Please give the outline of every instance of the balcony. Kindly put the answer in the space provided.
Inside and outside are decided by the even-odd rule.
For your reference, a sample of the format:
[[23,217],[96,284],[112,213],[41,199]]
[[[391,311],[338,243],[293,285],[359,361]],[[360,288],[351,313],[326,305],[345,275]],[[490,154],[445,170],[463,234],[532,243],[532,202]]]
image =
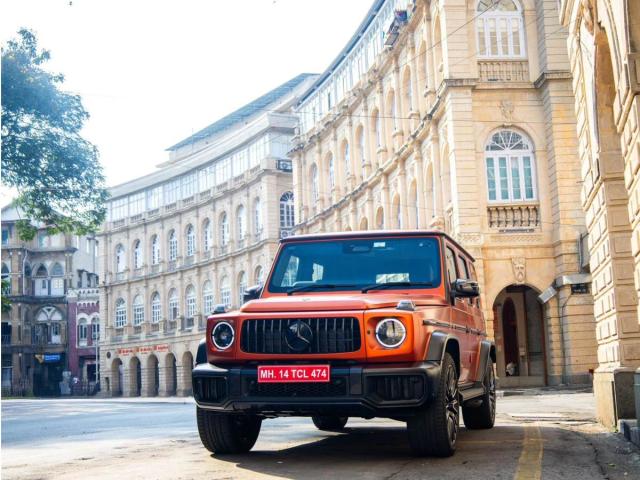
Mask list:
[[495,60],[482,60],[478,61],[479,78],[481,82],[529,82],[528,60]]
[[4,345],[10,345],[11,343],[11,334],[2,334],[1,337],[1,344]]
[[175,260],[173,260],[168,262],[168,266],[167,271],[175,271],[177,267],[177,261]]
[[280,231],[280,237],[281,239],[286,238],[292,236],[293,232],[293,229],[291,228],[281,228]]
[[527,231],[539,227],[540,223],[539,203],[520,203],[518,204],[496,204],[487,206],[488,224],[490,228],[502,230],[517,230],[526,229]]
[[284,172],[292,172],[293,168],[292,167],[292,161],[289,159],[279,159],[277,160],[276,161],[276,169]]
[[236,249],[239,250],[243,249],[246,245],[246,242],[244,238],[237,240],[236,245]]

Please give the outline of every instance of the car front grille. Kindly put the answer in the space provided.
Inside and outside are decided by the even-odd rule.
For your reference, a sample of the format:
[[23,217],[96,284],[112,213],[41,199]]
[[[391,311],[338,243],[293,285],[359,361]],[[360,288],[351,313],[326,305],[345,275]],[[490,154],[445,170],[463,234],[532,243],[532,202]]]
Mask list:
[[248,395],[252,397],[283,397],[287,398],[296,397],[339,397],[348,395],[348,381],[344,378],[334,378],[330,382],[322,383],[259,383],[255,380],[250,382],[247,389]]
[[[360,328],[358,320],[352,317],[331,317],[329,318],[299,318],[277,319],[252,319],[244,321],[242,328],[240,346],[243,351],[249,353],[288,354],[311,354],[344,353],[358,351],[361,345]],[[310,328],[304,330],[309,337],[304,349],[290,347],[295,343],[287,339],[287,333],[292,325],[297,322],[302,322]]]

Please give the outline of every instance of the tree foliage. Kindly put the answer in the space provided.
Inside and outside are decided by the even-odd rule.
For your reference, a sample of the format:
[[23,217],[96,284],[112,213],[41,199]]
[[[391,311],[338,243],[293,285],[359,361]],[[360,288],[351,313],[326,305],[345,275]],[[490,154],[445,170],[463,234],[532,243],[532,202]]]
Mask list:
[[[18,195],[16,202],[27,219],[44,223],[53,232],[84,234],[96,231],[105,218],[107,193],[96,147],[82,137],[79,133],[89,116],[82,104],[80,96],[60,90],[65,77],[44,70],[44,66],[51,56],[48,51],[39,49],[34,33],[23,28],[16,37],[2,47],[2,81],[1,92],[2,114],[2,180],[5,186],[16,188]],[[28,220],[17,225],[20,238],[32,239],[36,230]]]
[[1,311],[3,313],[8,313],[11,309],[11,302],[8,297],[7,293],[9,290],[9,281],[3,278],[1,281],[1,297],[0,295]]

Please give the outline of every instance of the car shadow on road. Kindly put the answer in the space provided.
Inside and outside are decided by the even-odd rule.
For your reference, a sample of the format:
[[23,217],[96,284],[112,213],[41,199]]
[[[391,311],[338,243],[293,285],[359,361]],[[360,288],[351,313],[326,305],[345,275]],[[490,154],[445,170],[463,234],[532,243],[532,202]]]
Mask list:
[[487,447],[504,449],[506,445],[512,446],[501,454],[501,471],[514,471],[520,453],[523,436],[522,426],[496,426],[493,430],[469,431],[462,427],[460,432],[458,451],[454,457],[444,459],[436,458],[417,458],[411,455],[405,427],[367,427],[347,428],[344,433],[338,434],[319,432],[324,438],[297,446],[278,450],[261,450],[259,444],[252,452],[242,455],[211,455],[217,460],[235,464],[236,468],[259,474],[291,479],[307,480],[333,478],[348,478],[352,480],[363,478],[387,478],[401,471],[407,475],[411,470],[429,466],[447,469],[447,465],[454,465],[462,469],[470,461],[475,464],[484,463],[492,472],[496,462],[491,456],[487,456]]

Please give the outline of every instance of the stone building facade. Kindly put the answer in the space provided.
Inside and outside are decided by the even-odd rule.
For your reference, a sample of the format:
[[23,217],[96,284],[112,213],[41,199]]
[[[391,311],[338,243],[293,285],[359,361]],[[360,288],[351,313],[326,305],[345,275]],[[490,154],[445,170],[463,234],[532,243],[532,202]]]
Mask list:
[[286,157],[297,120],[290,112],[292,106],[314,79],[314,75],[302,74],[168,149],[171,157],[156,172],[111,189],[108,219],[101,232],[100,264],[104,277],[100,298],[100,315],[106,322],[100,344],[101,388],[106,395],[143,396],[189,394],[191,390],[191,370],[199,341],[203,338],[207,317],[218,303],[231,307],[241,305],[243,291],[249,286],[261,283],[269,268],[281,236],[288,235],[294,224],[291,160]]
[[[40,224],[35,238],[29,242],[20,240],[16,228],[16,222],[23,217],[15,206],[10,205],[2,209],[2,279],[8,281],[8,287],[1,293],[8,297],[11,303],[11,311],[2,313],[2,390],[4,394],[17,395],[33,394],[37,396],[54,396],[69,393],[69,377],[65,378],[64,373],[74,369],[74,362],[69,353],[69,341],[74,327],[69,321],[68,296],[73,288],[97,287],[96,239],[90,235],[81,237],[61,234],[50,235],[45,227]],[[99,317],[94,320],[99,329]]]
[[98,345],[100,336],[99,307],[99,289],[100,288],[79,288],[70,290],[67,295],[69,334],[68,348],[69,368],[71,379],[71,389],[73,394],[91,394],[96,391],[95,386],[99,380],[98,357]]
[[575,98],[580,166],[581,202],[585,211],[589,240],[590,264],[592,272],[598,367],[594,379],[598,418],[606,425],[615,427],[618,419],[634,417],[633,373],[640,365],[640,313],[638,308],[640,285],[640,2],[633,0],[560,0],[560,17],[569,34],[567,41]]
[[497,371],[501,387],[589,382],[597,364],[595,328],[588,262],[584,258],[585,217],[580,204],[580,167],[569,57],[566,49],[567,29],[560,24],[556,2],[538,0],[376,0],[350,41],[295,107],[302,121],[293,148],[297,232],[412,228],[445,230],[474,255],[488,332],[497,344]]

